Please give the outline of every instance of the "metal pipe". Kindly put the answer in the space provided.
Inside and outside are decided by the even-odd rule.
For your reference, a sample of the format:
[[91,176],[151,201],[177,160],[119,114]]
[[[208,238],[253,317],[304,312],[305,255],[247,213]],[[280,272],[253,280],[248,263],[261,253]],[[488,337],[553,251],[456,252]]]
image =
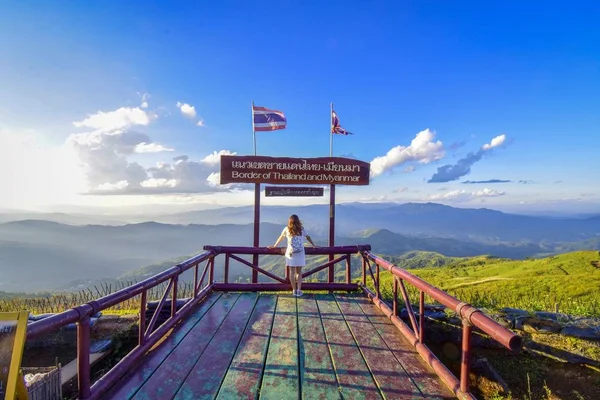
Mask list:
[[350,284],[352,282],[351,275],[351,263],[350,254],[347,254],[346,257],[346,283]]
[[410,300],[404,284],[402,280],[400,278],[400,283],[399,281],[401,291],[405,304],[407,311],[415,336],[417,336],[419,331],[414,314]]
[[[286,249],[279,247],[275,248],[259,247],[223,246],[204,245],[202,249],[209,251],[213,251],[216,255],[226,253],[232,253],[244,255],[252,254],[267,255],[284,255]],[[305,254],[310,255],[318,255],[341,254],[349,253],[354,254],[371,250],[371,245],[353,245],[351,246],[317,247],[305,247]]]
[[[213,286],[213,290],[218,291],[248,291],[252,292],[259,291],[286,291],[290,290],[290,285],[286,283],[230,283],[226,284],[222,283],[215,283]],[[345,283],[310,282],[309,282],[304,282],[301,287],[306,290],[341,291],[354,291],[359,289],[358,284],[353,283],[349,284]]]
[[467,393],[469,392],[470,366],[471,364],[471,349],[472,325],[468,321],[464,320],[463,321],[462,348],[461,370],[460,383],[460,388],[462,392]]
[[429,365],[444,383],[458,398],[464,399],[477,400],[471,393],[464,393],[460,391],[460,382],[441,362],[431,351],[426,345],[420,343],[412,331],[399,317],[395,316],[389,306],[384,302],[376,297],[376,294],[365,288],[363,290],[371,300],[396,327],[417,351],[425,362]]
[[522,338],[496,322],[471,305],[459,301],[459,300],[415,276],[385,260],[369,252],[363,252],[367,257],[396,276],[406,281],[450,309],[455,310],[462,319],[466,319],[475,326],[504,346],[513,351],[519,350],[522,345]]
[[398,306],[398,279],[394,277],[393,282],[393,308],[392,306],[393,315],[397,316],[399,315]]
[[419,308],[420,306],[419,319],[419,334],[418,338],[420,343],[424,343],[424,307],[425,309],[424,302],[424,292],[420,290]]
[[171,305],[171,317],[172,319],[175,315],[177,310],[177,301],[178,281],[178,276],[177,276],[173,278],[172,296]]
[[341,261],[345,258],[345,256],[341,256],[337,258],[319,266],[302,274],[303,278],[307,277],[324,269]]
[[100,399],[112,386],[118,382],[121,377],[137,364],[138,360],[142,357],[166,334],[182,319],[188,315],[194,308],[198,304],[211,292],[211,286],[208,286],[200,292],[196,298],[192,298],[187,304],[180,309],[175,318],[170,319],[154,331],[148,338],[144,345],[138,346],[117,363],[112,369],[94,383],[91,388],[92,400]]
[[139,329],[138,336],[138,343],[140,346],[144,344],[145,340],[146,317],[147,299],[147,291],[143,291],[141,296],[140,307]]
[[224,278],[223,282],[226,283],[228,283],[229,279],[229,272],[230,254],[228,253],[225,254],[224,274]]
[[[258,248],[260,244],[259,235],[260,237],[260,183],[255,183],[254,204],[254,234],[253,247]],[[252,283],[256,283],[258,280],[258,272],[254,270],[252,272]],[[253,258],[253,265],[258,266],[259,262],[258,254],[255,254]],[[211,283],[213,282],[211,279]]]
[[361,256],[362,262],[362,285],[366,287],[366,260],[364,256],[362,258]]
[[77,373],[79,396],[80,399],[89,399],[91,395],[90,384],[90,338],[90,317],[85,315],[77,324],[77,333],[78,337],[77,344]]

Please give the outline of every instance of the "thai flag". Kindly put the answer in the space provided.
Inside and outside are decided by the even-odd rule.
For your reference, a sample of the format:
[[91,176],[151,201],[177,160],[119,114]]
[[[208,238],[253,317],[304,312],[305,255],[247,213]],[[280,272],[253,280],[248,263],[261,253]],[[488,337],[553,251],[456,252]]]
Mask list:
[[332,134],[335,134],[350,135],[353,133],[349,132],[340,125],[339,119],[336,112],[332,110],[331,131]]
[[283,112],[275,110],[268,109],[264,107],[253,106],[253,111],[254,131],[270,131],[284,129],[286,128],[287,122],[286,118]]

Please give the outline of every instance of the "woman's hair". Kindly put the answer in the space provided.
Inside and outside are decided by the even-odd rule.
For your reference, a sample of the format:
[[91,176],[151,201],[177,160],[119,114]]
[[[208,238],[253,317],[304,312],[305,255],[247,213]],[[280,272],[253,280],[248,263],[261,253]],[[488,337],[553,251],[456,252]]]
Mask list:
[[294,214],[289,217],[288,224],[288,229],[292,235],[293,236],[301,236],[302,234],[303,226],[298,216]]

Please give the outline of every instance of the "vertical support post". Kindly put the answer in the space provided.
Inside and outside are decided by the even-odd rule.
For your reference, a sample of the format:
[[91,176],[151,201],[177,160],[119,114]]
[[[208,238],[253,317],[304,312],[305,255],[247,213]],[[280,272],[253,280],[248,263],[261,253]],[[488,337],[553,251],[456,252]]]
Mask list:
[[230,254],[228,253],[225,254],[224,274],[224,283],[228,283],[229,276],[229,272]]
[[351,283],[351,256],[352,255],[348,254],[346,256],[346,283],[349,284]]
[[174,318],[176,314],[177,310],[177,298],[178,284],[178,280],[179,276],[174,276],[173,279],[172,295],[171,304],[171,318]]
[[285,279],[286,283],[290,283],[291,282],[290,279],[290,271],[288,266],[286,264],[285,269]]
[[376,283],[375,281],[376,289],[376,294],[378,299],[382,298],[381,297],[380,288],[380,268],[379,264],[376,264]]
[[472,326],[469,321],[463,320],[462,350],[461,370],[460,383],[460,388],[461,392],[465,393],[469,393],[469,387],[471,356],[471,342]]
[[362,283],[365,288],[366,286],[366,274],[367,264],[365,259],[363,255],[362,257]]
[[[330,201],[329,210],[330,208],[329,216],[330,220],[329,233],[329,247],[334,247],[335,235],[335,185],[331,184],[330,187]],[[334,265],[329,266],[329,283],[334,283]],[[336,255],[333,254],[329,254],[329,261],[333,261]]]
[[140,308],[139,330],[138,335],[138,341],[140,347],[145,343],[146,319],[147,297],[147,290],[144,290],[141,295]]
[[418,337],[419,343],[423,344],[424,342],[424,292],[420,290],[419,307],[420,305],[419,322],[419,333]]
[[212,285],[214,282],[214,257],[212,257],[210,261],[209,269],[208,284],[208,285]]
[[78,338],[77,345],[77,374],[79,394],[79,399],[87,399],[91,397],[90,382],[90,316],[86,316],[77,323]]
[[[260,223],[260,183],[255,183],[254,216],[254,238],[253,245],[255,248],[259,247]],[[251,283],[258,283],[258,271],[252,268],[252,278]],[[253,265],[258,268],[258,263],[259,257],[256,253],[253,257]]]
[[393,315],[395,316],[399,316],[398,305],[398,279],[394,276],[393,283]]
[[192,298],[196,298],[197,296],[198,290],[197,292],[198,280],[199,268],[199,264],[196,264],[195,266],[194,273],[194,277],[193,294]]

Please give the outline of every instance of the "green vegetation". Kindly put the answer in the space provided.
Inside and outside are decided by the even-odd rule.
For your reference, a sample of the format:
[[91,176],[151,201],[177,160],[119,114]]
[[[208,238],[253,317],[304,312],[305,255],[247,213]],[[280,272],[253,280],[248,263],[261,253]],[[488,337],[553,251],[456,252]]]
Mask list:
[[[600,270],[591,265],[592,261],[597,260],[599,254],[595,251],[581,251],[537,259],[528,259],[519,261],[489,257],[458,258],[453,260],[433,261],[445,263],[445,267],[428,267],[409,271],[431,284],[444,290],[463,301],[488,309],[497,309],[505,307],[512,307],[536,311],[555,311],[586,316],[600,316]],[[381,293],[389,299],[392,295],[392,275],[386,271],[381,274]],[[396,262],[397,266],[407,268],[402,262]],[[395,257],[383,257],[393,262]]]

